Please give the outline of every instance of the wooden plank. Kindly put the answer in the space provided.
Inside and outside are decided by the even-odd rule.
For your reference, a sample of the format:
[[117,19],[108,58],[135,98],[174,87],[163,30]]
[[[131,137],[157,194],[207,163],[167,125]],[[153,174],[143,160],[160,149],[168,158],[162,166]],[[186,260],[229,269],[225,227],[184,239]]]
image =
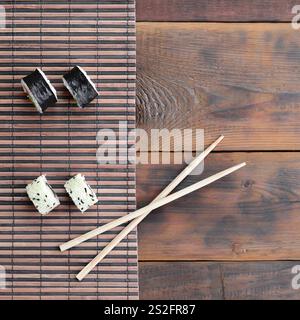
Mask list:
[[[139,227],[139,241],[140,251],[139,256],[141,260],[278,260],[295,260],[300,259],[300,221],[299,217],[300,207],[300,153],[270,153],[215,153],[209,156],[205,163],[205,170],[203,175],[189,176],[180,188],[185,187],[202,179],[207,176],[244,161],[248,164],[245,168],[207,187],[153,212]],[[178,173],[184,167],[177,165],[139,165],[138,170],[138,203],[140,207],[150,202]]]
[[142,300],[146,299],[187,300],[201,300],[222,299],[222,286],[220,274],[220,268],[218,263],[178,262],[139,262],[140,296]]
[[178,23],[138,23],[137,54],[139,58],[138,64],[137,101],[139,127],[149,131],[153,128],[181,129],[192,128],[204,129],[206,138],[211,140],[221,133],[227,137],[219,150],[300,150],[300,115],[299,111],[300,105],[300,41],[299,32],[292,29],[289,24],[266,24]]
[[292,268],[296,265],[300,265],[300,261],[291,262],[292,261],[275,262],[228,263],[206,262],[140,262],[140,283],[141,299],[161,299],[174,300],[178,299],[189,300],[203,300],[207,299],[226,300],[300,300],[299,291],[292,288],[292,279],[296,275],[292,273]]
[[247,21],[264,22],[275,22],[283,21],[290,22],[292,16],[291,11],[294,5],[300,4],[295,0],[255,0],[251,1],[245,0],[228,0],[224,1],[216,0],[137,0],[137,21],[204,21],[243,22]]

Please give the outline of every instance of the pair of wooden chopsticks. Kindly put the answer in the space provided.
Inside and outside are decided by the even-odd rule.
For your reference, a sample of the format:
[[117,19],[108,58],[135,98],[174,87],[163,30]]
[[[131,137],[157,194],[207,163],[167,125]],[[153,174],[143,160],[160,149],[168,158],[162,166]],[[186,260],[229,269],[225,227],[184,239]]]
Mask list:
[[83,280],[102,259],[114,249],[142,220],[146,218],[151,211],[171,202],[212,183],[238,170],[246,165],[246,163],[242,163],[209,177],[201,181],[170,195],[169,194],[194,170],[210,153],[223,139],[225,136],[221,136],[203,152],[190,163],[166,188],[148,205],[123,217],[117,219],[82,235],[61,245],[59,250],[63,251],[67,250],[103,233],[107,231],[132,220],[99,254],[88,264],[84,267],[80,273],[76,276],[79,281]]

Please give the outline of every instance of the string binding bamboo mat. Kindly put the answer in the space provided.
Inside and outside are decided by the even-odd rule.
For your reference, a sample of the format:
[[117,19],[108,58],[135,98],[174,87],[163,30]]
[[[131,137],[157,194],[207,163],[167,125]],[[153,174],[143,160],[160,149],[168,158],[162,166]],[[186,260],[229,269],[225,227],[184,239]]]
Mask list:
[[[134,0],[57,0],[45,1],[16,0],[0,2],[6,8],[7,22],[6,29],[0,30],[0,202],[0,265],[6,268],[6,289],[0,289],[0,299],[138,299],[137,246],[136,231],[131,234],[81,283],[74,277],[122,228],[117,228],[65,253],[59,252],[58,245],[101,224],[106,223],[135,209],[135,166],[128,160],[134,156],[134,135],[129,132],[135,127],[135,5]],[[59,103],[40,116],[22,91],[19,80],[37,67],[41,67],[58,92]],[[86,70],[100,91],[100,97],[87,109],[79,109],[63,87],[62,75],[75,65],[80,65]],[[41,217],[32,206],[25,193],[25,185],[43,172],[61,199],[61,205],[47,216]],[[69,200],[63,187],[64,182],[77,173],[83,173],[99,196],[100,202],[86,213],[82,215]],[[122,146],[118,153],[123,161],[115,165],[97,164],[96,153],[98,146],[96,135],[99,129],[116,129],[117,135],[109,140],[110,150],[114,150],[114,143],[117,139]]]

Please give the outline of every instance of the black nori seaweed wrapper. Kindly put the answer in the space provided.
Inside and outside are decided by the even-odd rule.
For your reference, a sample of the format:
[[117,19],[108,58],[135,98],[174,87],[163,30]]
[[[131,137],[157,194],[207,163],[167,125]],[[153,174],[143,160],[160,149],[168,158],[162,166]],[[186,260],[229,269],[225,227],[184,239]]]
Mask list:
[[77,103],[80,108],[83,108],[90,104],[98,95],[98,93],[93,86],[86,77],[84,73],[77,66],[73,68],[73,69],[63,76],[69,87],[70,88],[67,88],[75,99]]
[[49,107],[54,105],[57,101],[56,95],[52,92],[51,88],[47,82],[38,70],[35,70],[35,71],[24,78],[23,79],[24,83],[25,82],[32,94],[35,98],[42,110],[43,111],[44,111]]

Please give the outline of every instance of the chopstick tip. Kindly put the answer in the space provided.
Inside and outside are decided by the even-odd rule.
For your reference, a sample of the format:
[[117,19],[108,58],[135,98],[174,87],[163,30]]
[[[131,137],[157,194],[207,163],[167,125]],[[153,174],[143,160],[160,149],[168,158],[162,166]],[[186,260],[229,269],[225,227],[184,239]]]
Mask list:
[[80,273],[76,275],[76,277],[78,281],[82,281],[83,278],[80,274]]
[[224,140],[224,135],[220,135],[217,139],[218,140],[215,140],[211,146],[212,146],[216,147],[221,141],[222,143],[223,138]]
[[240,169],[246,166],[248,164],[245,162],[243,162],[238,165],[237,166],[238,169]]
[[65,250],[64,246],[62,245],[60,245],[59,248],[61,252],[64,252]]
[[217,138],[216,142],[219,143],[224,139],[224,135],[220,135],[218,139]]

